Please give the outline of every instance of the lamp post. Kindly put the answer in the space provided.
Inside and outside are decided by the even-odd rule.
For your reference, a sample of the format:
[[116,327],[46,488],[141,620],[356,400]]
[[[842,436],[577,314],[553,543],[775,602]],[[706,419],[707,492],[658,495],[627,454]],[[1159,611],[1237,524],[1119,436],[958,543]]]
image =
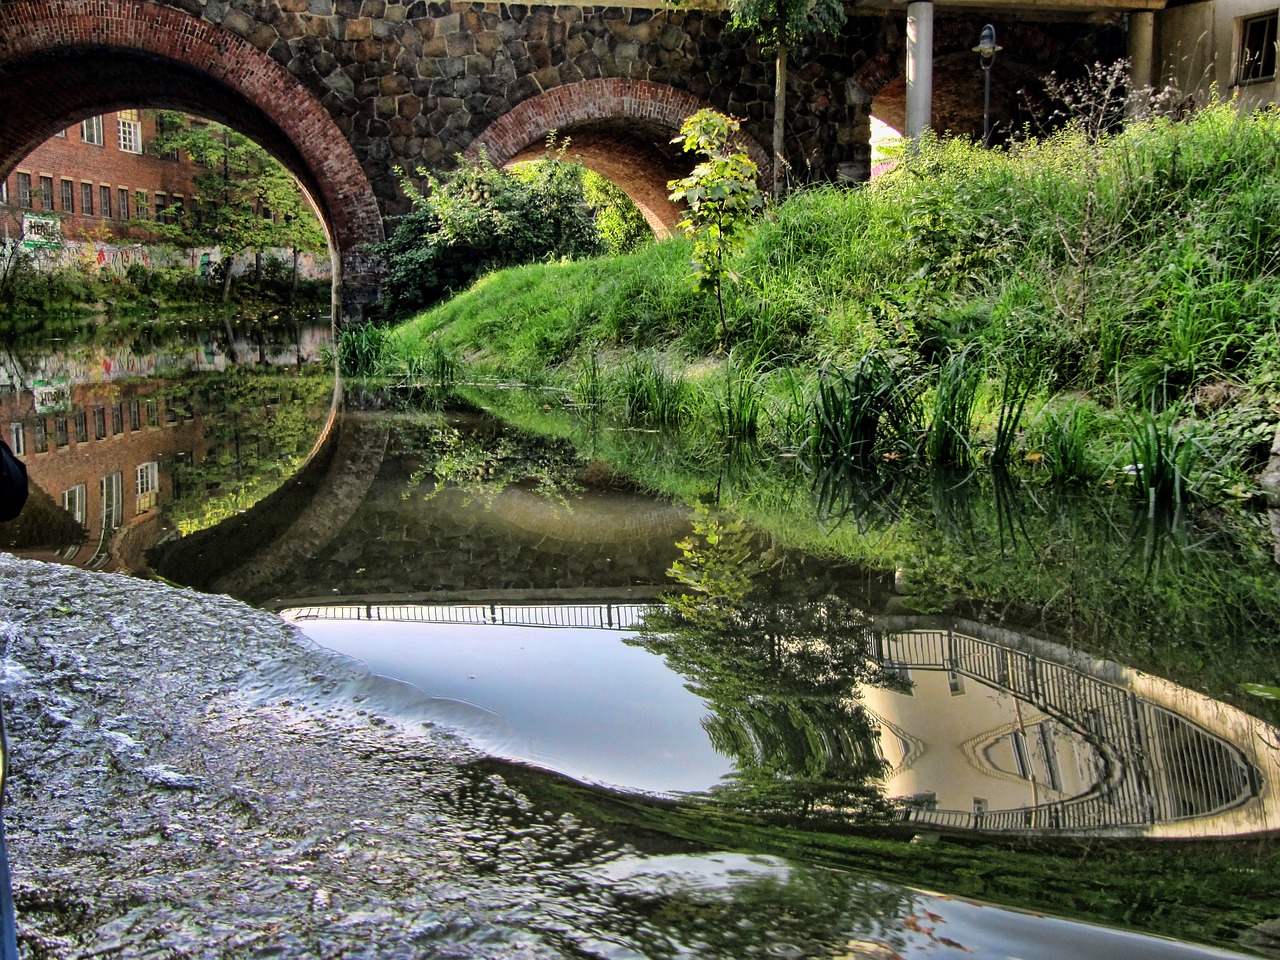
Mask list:
[[981,67],[984,73],[984,129],[983,144],[984,148],[989,148],[990,144],[991,121],[990,114],[990,72],[996,53],[1002,49],[996,42],[996,33],[993,24],[987,24],[982,29],[978,45],[973,48],[973,52],[979,54]]

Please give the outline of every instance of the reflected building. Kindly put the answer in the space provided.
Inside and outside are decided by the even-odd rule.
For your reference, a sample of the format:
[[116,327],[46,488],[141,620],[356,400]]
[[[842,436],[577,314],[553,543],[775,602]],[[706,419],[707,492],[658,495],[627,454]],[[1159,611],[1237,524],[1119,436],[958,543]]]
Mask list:
[[[148,569],[142,553],[165,536],[160,507],[193,491],[184,468],[200,465],[218,445],[214,427],[226,405],[216,387],[201,394],[196,381],[181,379],[191,372],[213,377],[235,365],[214,336],[207,335],[167,348],[142,353],[119,345],[77,345],[63,353],[35,352],[28,356],[12,350],[0,353],[0,429],[14,453],[26,464],[34,493],[20,518],[2,529],[7,547],[28,557],[108,571],[140,572]],[[262,358],[268,367],[290,367],[318,357],[321,345],[331,340],[328,328],[307,329],[289,343],[266,352]]]
[[84,531],[75,543],[41,544],[35,549],[23,550],[24,555],[101,570],[131,569],[136,547],[127,541],[155,542],[159,534],[159,505],[181,492],[175,486],[175,464],[201,462],[209,450],[203,416],[190,405],[179,402],[162,381],[148,380],[142,382],[61,384],[54,390],[16,390],[0,386],[0,416],[11,448],[27,466],[30,482],[40,489]]
[[1102,661],[1093,661],[1055,644],[970,622],[919,628],[922,618],[885,618],[877,635],[878,655],[913,683],[910,693],[870,688],[861,695],[882,726],[881,750],[891,768],[884,781],[888,794],[902,798],[902,818],[922,825],[1013,832],[1053,831],[1160,836],[1226,836],[1277,828],[1280,817],[1270,798],[1280,781],[1280,740],[1275,729],[1233,708],[1166,681]]

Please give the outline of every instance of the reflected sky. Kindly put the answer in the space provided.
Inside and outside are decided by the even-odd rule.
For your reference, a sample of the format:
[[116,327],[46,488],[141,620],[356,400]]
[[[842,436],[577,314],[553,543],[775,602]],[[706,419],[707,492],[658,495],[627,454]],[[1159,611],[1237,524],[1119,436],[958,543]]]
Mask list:
[[362,661],[374,672],[412,683],[434,698],[430,709],[439,723],[462,730],[468,739],[490,754],[559,771],[581,780],[651,792],[698,791],[710,788],[733,766],[713,749],[700,724],[709,711],[705,702],[686,688],[684,678],[669,670],[661,657],[622,642],[628,634],[597,629],[547,628],[482,624],[434,624],[339,620],[301,620],[297,624],[316,643]]

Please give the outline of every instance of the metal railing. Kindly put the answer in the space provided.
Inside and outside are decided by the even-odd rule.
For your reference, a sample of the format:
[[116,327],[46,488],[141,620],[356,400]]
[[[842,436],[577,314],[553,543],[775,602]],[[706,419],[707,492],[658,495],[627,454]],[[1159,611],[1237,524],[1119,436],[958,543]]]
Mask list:
[[433,605],[403,604],[355,604],[301,607],[283,611],[288,619],[295,621],[318,620],[351,620],[449,624],[502,625],[536,627],[587,628],[624,631],[638,629],[650,604],[514,604],[488,603],[484,604],[441,604]]
[[1098,752],[1104,766],[1098,784],[1084,796],[1017,809],[979,812],[903,807],[903,819],[938,826],[996,831],[1069,830],[1141,825],[1209,816],[1236,807],[1257,795],[1256,774],[1239,748],[1200,727],[1189,718],[1136,696],[1131,690],[1068,666],[990,641],[948,630],[877,634],[877,651],[881,661],[924,670],[948,670],[1011,693],[1083,736]]

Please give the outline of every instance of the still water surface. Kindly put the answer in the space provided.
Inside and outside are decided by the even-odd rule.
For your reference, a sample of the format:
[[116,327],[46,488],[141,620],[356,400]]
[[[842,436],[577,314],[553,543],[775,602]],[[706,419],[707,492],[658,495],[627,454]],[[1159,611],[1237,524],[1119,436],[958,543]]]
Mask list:
[[[690,508],[645,497],[601,460],[582,457],[570,443],[523,436],[481,413],[352,413],[330,422],[322,379],[297,376],[298,342],[284,365],[214,371],[194,346],[189,365],[113,355],[112,364],[134,370],[124,386],[99,377],[103,358],[65,362],[51,355],[10,362],[7,413],[25,431],[42,524],[15,533],[28,555],[150,573],[280,610],[319,643],[422,692],[414,713],[461,732],[488,753],[591,783],[718,804],[792,822],[797,816],[931,831],[1219,837],[1275,828],[1276,730],[1177,685],[1082,655],[1053,639],[954,614],[927,617],[905,612],[893,575],[787,549],[749,530],[717,537],[722,552],[736,536],[751,561],[739,588],[670,609],[654,602],[673,586],[672,562],[717,549]],[[744,905],[747,890],[774,889],[774,907],[743,919],[754,949],[709,941],[678,925],[664,934],[683,946],[658,949],[637,932],[596,942],[574,914],[573,949],[590,956],[807,956],[953,955],[1041,957],[1194,955],[1198,949],[914,893],[866,881],[818,884],[822,897],[838,896],[841,937],[797,947],[784,918],[798,867],[770,857],[623,857],[602,878],[641,906],[659,887]],[[94,435],[98,408],[121,456],[105,465]],[[154,491],[141,482],[155,463]],[[89,437],[75,436],[82,411]]]

